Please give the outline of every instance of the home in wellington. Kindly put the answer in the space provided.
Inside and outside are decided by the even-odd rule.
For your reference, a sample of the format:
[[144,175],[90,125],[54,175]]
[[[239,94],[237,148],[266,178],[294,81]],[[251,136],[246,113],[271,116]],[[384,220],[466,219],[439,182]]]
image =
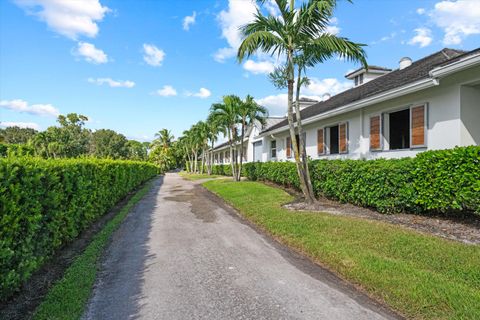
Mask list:
[[[396,70],[375,66],[357,69],[345,76],[352,81],[352,88],[331,97],[327,96],[320,102],[306,101],[301,107],[303,132],[297,134],[305,138],[307,155],[313,159],[329,159],[342,158],[363,159],[411,157],[422,151],[452,148],[458,146],[479,145],[480,141],[480,48],[468,52],[451,49],[444,49],[414,62],[409,58],[402,58]],[[283,118],[271,122],[262,128],[254,127],[246,140],[246,161],[286,161],[294,159],[287,119]],[[217,163],[226,163],[218,158]]]

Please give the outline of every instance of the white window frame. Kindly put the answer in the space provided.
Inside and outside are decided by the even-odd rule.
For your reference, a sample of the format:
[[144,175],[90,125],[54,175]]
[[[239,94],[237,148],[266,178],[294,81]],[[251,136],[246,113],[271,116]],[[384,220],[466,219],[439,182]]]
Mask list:
[[[270,158],[272,159],[276,159],[278,157],[278,153],[277,140],[271,140],[270,143]],[[272,156],[272,151],[275,150],[275,157]],[[275,143],[275,148],[272,147],[272,143]]]

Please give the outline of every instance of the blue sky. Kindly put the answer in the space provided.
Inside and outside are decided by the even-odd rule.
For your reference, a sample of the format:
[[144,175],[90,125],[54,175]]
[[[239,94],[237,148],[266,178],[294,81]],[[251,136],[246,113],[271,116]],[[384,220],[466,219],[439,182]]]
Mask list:
[[[211,105],[227,94],[250,95],[269,108],[272,115],[283,115],[286,110],[284,92],[276,90],[269,82],[266,75],[277,61],[264,55],[258,55],[239,65],[234,56],[239,40],[237,27],[251,20],[254,4],[247,0],[214,1],[80,0],[5,0],[0,2],[0,121],[2,126],[15,124],[33,126],[42,130],[55,123],[56,115],[77,112],[89,117],[88,128],[110,128],[136,140],[149,140],[160,128],[168,128],[177,136],[196,121],[205,119]],[[400,57],[408,56],[415,60],[446,47],[470,50],[480,46],[480,0],[441,1],[437,0],[417,1],[377,1],[357,0],[352,4],[340,0],[329,31],[367,45],[368,63],[396,69]],[[313,83],[302,92],[307,96],[320,98],[326,92],[336,94],[352,85],[343,75],[357,66],[334,59],[309,71]]]

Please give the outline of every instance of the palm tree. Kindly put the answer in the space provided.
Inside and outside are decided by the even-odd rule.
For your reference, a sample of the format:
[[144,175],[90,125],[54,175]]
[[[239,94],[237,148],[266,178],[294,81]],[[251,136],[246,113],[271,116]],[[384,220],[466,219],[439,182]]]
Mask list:
[[217,103],[212,105],[211,110],[213,119],[215,118],[219,125],[224,128],[227,133],[227,136],[230,148],[230,155],[232,171],[232,174],[234,181],[238,181],[237,168],[237,158],[234,152],[234,147],[237,140],[237,131],[236,129],[240,118],[239,113],[239,109],[242,103],[241,99],[235,95],[228,95],[223,97],[222,103]]
[[171,144],[174,138],[174,137],[171,133],[171,131],[164,128],[157,132],[155,135],[156,138],[152,143],[153,146],[161,146],[164,148],[169,148]]
[[[295,75],[297,73],[297,85],[301,85],[298,80],[305,71],[306,67],[321,63],[334,56],[338,56],[343,59],[353,61],[359,61],[366,67],[365,53],[361,45],[344,38],[327,33],[327,27],[336,6],[336,0],[310,0],[303,2],[299,8],[295,8],[295,0],[274,0],[281,16],[265,16],[258,9],[254,21],[241,28],[243,40],[238,50],[237,57],[240,62],[259,51],[279,56],[286,56],[285,72],[288,91],[288,103],[287,116],[291,141],[296,165],[302,191],[308,204],[316,201],[308,172],[308,164],[304,155],[304,148],[299,148],[296,137],[297,129],[299,134],[299,145],[304,145],[301,129],[301,116],[297,103],[296,110],[296,123],[294,123],[293,112],[293,102]],[[300,86],[297,86],[297,96],[299,96]]]
[[210,143],[210,149],[207,167],[207,171],[208,175],[212,174],[213,161],[214,161],[213,157],[214,153],[213,154],[214,145],[217,140],[218,135],[221,133],[226,134],[225,130],[222,127],[219,122],[219,119],[215,117],[213,113],[211,112],[208,117],[206,121],[207,124],[209,128],[208,139]]
[[266,108],[257,104],[252,96],[247,95],[245,99],[241,104],[239,110],[239,114],[241,123],[240,152],[240,162],[239,167],[237,173],[237,180],[240,180],[241,176],[244,154],[244,146],[245,132],[248,127],[254,125],[257,121],[262,127],[265,123],[268,112]]

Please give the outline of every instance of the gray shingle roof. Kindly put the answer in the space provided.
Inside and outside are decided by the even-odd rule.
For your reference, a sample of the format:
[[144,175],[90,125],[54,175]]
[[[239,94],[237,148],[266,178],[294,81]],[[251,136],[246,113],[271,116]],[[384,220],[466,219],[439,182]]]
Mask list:
[[[451,63],[456,61],[464,56],[480,52],[480,48],[474,50],[469,52],[446,48],[442,50],[414,62],[408,67],[401,70],[397,69],[393,71],[359,86],[353,88],[333,96],[329,99],[307,107],[301,111],[301,116],[303,120],[343,106],[356,101],[361,100],[398,87],[424,79],[429,78],[429,72],[436,67]],[[287,119],[285,119],[263,130],[262,134],[288,125]]]

